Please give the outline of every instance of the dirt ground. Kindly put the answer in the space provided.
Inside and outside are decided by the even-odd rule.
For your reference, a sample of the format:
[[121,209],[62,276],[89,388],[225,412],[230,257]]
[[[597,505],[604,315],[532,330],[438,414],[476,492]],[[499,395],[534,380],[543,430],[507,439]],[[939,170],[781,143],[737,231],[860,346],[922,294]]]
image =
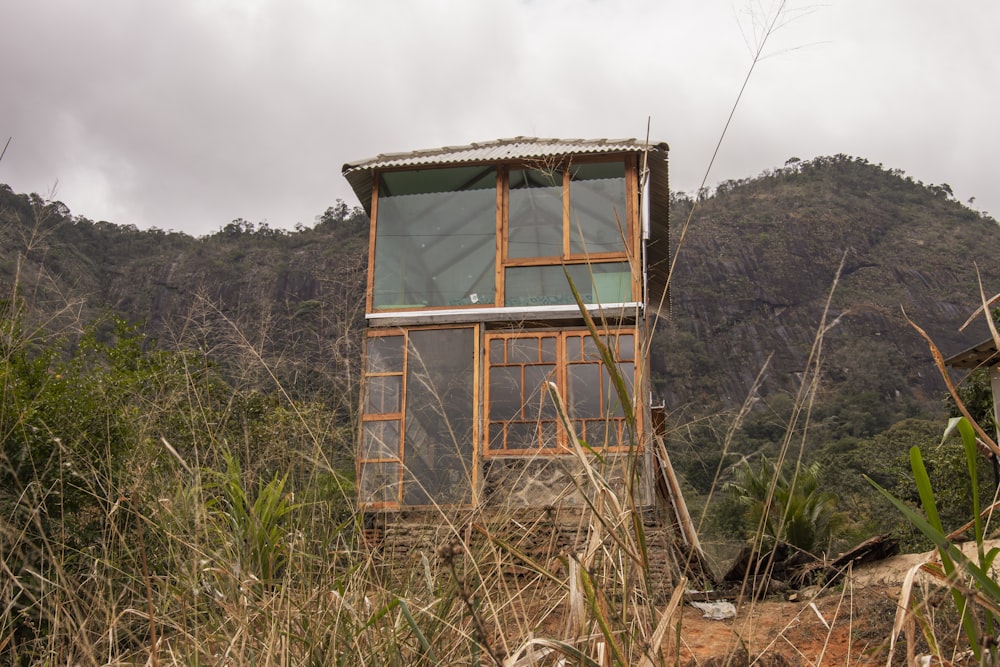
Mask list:
[[[702,610],[684,604],[680,633],[667,639],[663,647],[664,653],[671,661],[681,665],[759,665],[766,666],[793,665],[885,665],[888,654],[888,643],[895,617],[902,582],[909,570],[932,557],[931,553],[902,555],[860,567],[836,586],[828,590],[813,589],[800,592],[797,601],[788,601],[781,595],[770,596],[761,601],[747,601],[737,605],[737,617],[726,620],[711,620],[703,617]],[[893,664],[906,664],[902,636],[897,642]]]

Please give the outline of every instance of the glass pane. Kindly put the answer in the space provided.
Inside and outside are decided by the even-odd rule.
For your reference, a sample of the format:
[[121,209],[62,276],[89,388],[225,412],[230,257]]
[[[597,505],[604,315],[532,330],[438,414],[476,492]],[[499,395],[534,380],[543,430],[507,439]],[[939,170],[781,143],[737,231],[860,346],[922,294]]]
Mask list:
[[511,169],[509,177],[508,252],[508,257],[515,258],[540,257],[561,257],[563,253],[563,177],[561,172],[529,169]]
[[409,339],[404,445],[404,503],[409,505],[464,504],[471,502],[472,478],[473,429],[475,421],[474,390],[475,337],[473,328],[410,331]]
[[583,346],[583,336],[569,336],[565,338],[566,354],[566,358],[568,362],[581,361],[583,360],[583,354],[582,350]]
[[587,420],[586,425],[586,442],[593,447],[617,447],[623,445],[621,435],[623,422],[620,420],[612,419],[602,420]]
[[507,449],[512,450],[537,449],[539,446],[539,433],[536,423],[532,422],[512,422],[507,425]]
[[553,363],[556,361],[557,339],[555,336],[541,338],[541,361],[544,363]]
[[[624,417],[624,407],[621,402],[610,375],[607,369],[602,366],[602,373],[601,382],[605,395],[605,414],[618,417]],[[634,363],[623,362],[618,364],[617,371],[621,376],[624,381],[627,392],[631,396],[633,392],[634,376]]]
[[534,337],[528,337],[526,338],[518,338],[508,339],[508,363],[537,363],[539,359],[538,346],[538,339]]
[[[619,265],[595,265],[593,275],[593,302],[607,304],[631,301],[631,274],[626,263]],[[613,267],[617,268],[605,270],[605,267]]]
[[522,402],[521,366],[513,367],[495,367],[490,369],[489,392],[489,420],[494,421],[500,421],[520,418],[520,414]]
[[601,389],[602,381],[600,364],[571,364],[568,369],[568,377],[569,381],[567,402],[570,415],[576,418],[595,418],[602,417],[604,413],[601,401]]
[[360,501],[364,504],[385,504],[394,505],[399,503],[399,462],[380,462],[363,464],[360,470],[359,491]]
[[398,413],[401,409],[401,401],[402,375],[394,376],[370,376],[365,379],[365,391],[366,395],[365,408],[365,414],[389,414]]
[[[576,304],[562,266],[508,267],[505,272],[505,306],[534,306],[568,304]],[[570,279],[585,303],[592,304],[598,303],[605,304],[627,302],[631,301],[631,281],[628,263],[607,263],[571,265],[566,267]]]
[[[586,336],[582,338],[583,346],[583,359],[587,361],[593,361],[602,359],[597,345],[594,339],[590,336]],[[607,344],[606,338],[603,342]]]
[[461,167],[383,173],[380,177],[376,229],[373,301],[376,309],[478,304],[490,305],[494,304],[496,241],[496,170],[492,167]]
[[570,252],[574,255],[589,255],[600,253],[625,251],[624,231],[627,227],[625,176],[625,164],[620,162],[577,165],[571,168],[570,201],[571,212],[570,225]]
[[363,433],[361,459],[395,459],[399,458],[400,433],[398,420],[389,420],[385,421],[371,421],[363,423]]
[[539,424],[541,431],[541,446],[546,449],[555,449],[559,446],[557,422],[553,421],[544,421]]
[[541,365],[539,366],[524,366],[525,388],[525,406],[524,411],[525,419],[533,420],[538,418],[545,412],[545,407],[551,405],[552,401],[548,394],[547,387],[547,381],[555,381],[555,365]]
[[504,443],[505,423],[491,423],[488,428],[488,449],[495,452],[500,451],[504,448]]
[[633,361],[635,358],[635,337],[631,334],[620,334],[618,337],[618,359],[625,361]]
[[494,339],[489,342],[489,361],[492,363],[504,363],[505,358],[504,353],[505,340],[501,338],[499,339]]
[[403,369],[403,345],[404,337],[400,335],[390,336],[372,336],[367,338],[366,361],[366,373],[385,373],[394,372],[401,373]]

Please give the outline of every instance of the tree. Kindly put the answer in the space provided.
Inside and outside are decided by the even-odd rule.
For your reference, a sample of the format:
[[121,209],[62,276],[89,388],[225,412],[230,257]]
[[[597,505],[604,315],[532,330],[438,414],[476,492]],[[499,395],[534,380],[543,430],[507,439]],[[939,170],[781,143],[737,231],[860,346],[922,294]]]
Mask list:
[[804,552],[826,551],[831,541],[845,524],[845,517],[837,511],[838,499],[836,495],[820,489],[820,464],[815,463],[799,469],[796,474],[788,475],[767,459],[762,458],[758,469],[746,461],[735,470],[736,479],[725,486],[726,492],[744,507],[746,525],[751,531],[763,530],[765,549],[781,542]]

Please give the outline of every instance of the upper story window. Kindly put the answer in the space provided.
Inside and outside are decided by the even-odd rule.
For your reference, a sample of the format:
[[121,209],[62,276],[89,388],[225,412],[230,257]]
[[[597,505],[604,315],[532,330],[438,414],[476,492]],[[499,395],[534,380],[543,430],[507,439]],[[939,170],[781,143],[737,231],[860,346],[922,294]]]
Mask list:
[[494,304],[496,270],[497,171],[494,166],[469,167],[386,172],[379,176],[374,264],[371,289],[374,310],[384,309]]
[[586,303],[624,303],[633,301],[640,287],[628,261],[635,256],[637,228],[635,165],[624,159],[592,158],[549,165],[535,164],[488,165],[379,172],[378,177],[373,262],[370,280],[371,310],[501,306],[516,307],[575,303],[568,283],[572,282]]
[[576,164],[563,169],[510,169],[506,256],[508,263],[518,263],[545,258],[554,260],[592,258],[607,254],[624,256],[630,234],[626,204],[626,184],[625,163],[618,161]]

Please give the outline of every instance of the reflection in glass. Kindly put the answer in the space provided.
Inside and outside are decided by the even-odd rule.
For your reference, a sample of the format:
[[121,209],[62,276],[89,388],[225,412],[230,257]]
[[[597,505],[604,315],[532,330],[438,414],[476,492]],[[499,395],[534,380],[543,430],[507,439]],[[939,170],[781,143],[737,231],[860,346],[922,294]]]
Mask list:
[[537,422],[512,422],[507,425],[507,437],[506,448],[509,450],[534,450],[542,446],[540,439],[540,435]]
[[363,424],[362,451],[362,459],[398,459],[399,455],[400,436],[398,420],[388,420],[386,421],[368,421]]
[[402,375],[392,376],[372,376],[367,378],[365,392],[366,396],[365,409],[366,414],[392,414],[400,412],[401,402]]
[[376,462],[362,464],[360,471],[359,489],[360,497],[367,503],[389,505],[399,504],[399,462]]
[[508,363],[537,363],[539,359],[538,348],[538,339],[533,337],[527,338],[518,338],[508,339],[507,343],[508,347]]
[[633,361],[635,358],[635,337],[630,334],[620,334],[618,337],[618,358],[623,361]]
[[521,385],[521,367],[516,366],[512,367],[495,367],[490,374],[489,390],[490,416],[491,420],[510,420],[520,418],[520,414],[522,402]]
[[501,338],[492,340],[489,344],[489,353],[491,362],[496,363],[503,363],[505,359],[504,351],[505,345],[505,340]]
[[407,367],[404,448],[404,505],[467,504],[471,502],[472,486],[472,460],[475,416],[474,391],[475,338],[473,328],[410,331]]
[[524,389],[525,395],[524,418],[530,420],[541,419],[552,419],[556,417],[552,403],[548,395],[547,382],[555,380],[555,365],[524,366]]
[[534,306],[575,304],[567,274],[586,304],[606,304],[631,302],[631,276],[628,264],[624,262],[566,265],[565,270],[562,265],[510,267],[505,270],[505,306]]
[[375,225],[376,229],[373,304],[376,309],[384,309],[458,305],[493,305],[495,289],[496,227],[496,167],[460,167],[382,173],[379,179],[378,204]]
[[568,371],[569,381],[567,402],[570,414],[578,418],[587,418],[602,417],[605,413],[601,399],[602,390],[601,373],[601,364],[571,364]]
[[548,257],[559,257],[563,255],[563,176],[561,172],[535,169],[511,169],[509,176],[508,252],[509,258]]
[[570,255],[589,255],[612,252],[624,252],[626,248],[623,232],[627,227],[625,175],[625,164],[620,162],[577,164],[571,168],[570,199]]
[[370,336],[367,340],[365,373],[401,373],[403,368],[403,335],[391,335],[389,336]]

